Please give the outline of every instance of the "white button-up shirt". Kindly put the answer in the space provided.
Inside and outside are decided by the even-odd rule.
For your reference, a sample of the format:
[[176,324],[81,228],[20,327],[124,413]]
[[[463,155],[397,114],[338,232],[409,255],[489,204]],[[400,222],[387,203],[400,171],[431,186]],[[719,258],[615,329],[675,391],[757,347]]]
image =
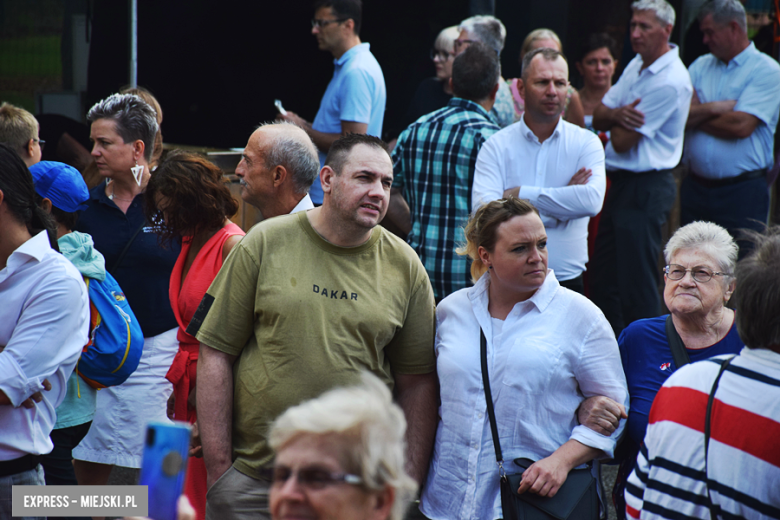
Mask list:
[[516,458],[542,459],[549,456],[571,438],[612,456],[616,440],[626,423],[623,419],[613,436],[605,437],[577,423],[576,410],[584,398],[596,395],[607,396],[628,407],[628,393],[617,344],[612,329],[599,309],[583,296],[561,287],[549,270],[544,284],[529,300],[516,304],[505,320],[500,334],[495,339],[488,309],[489,274],[483,275],[474,287],[461,290],[444,299],[437,308],[436,354],[441,390],[440,418],[430,469],[421,502],[421,511],[432,520],[470,519],[491,520],[502,517],[499,493],[499,479],[482,382],[480,359],[480,326],[484,331],[487,341],[488,369],[500,441],[507,472],[519,471],[512,461]]
[[671,49],[643,70],[643,59],[638,53],[629,63],[616,84],[607,93],[601,102],[609,108],[617,108],[641,99],[636,109],[644,113],[644,125],[636,130],[642,135],[637,145],[622,153],[616,153],[611,140],[606,147],[606,167],[608,171],[623,170],[638,172],[676,168],[682,155],[684,132],[690,107],[693,89],[688,71],[680,59],[677,46],[670,44]]
[[[541,143],[523,119],[496,133],[487,140],[478,153],[473,184],[472,210],[490,201],[502,198],[504,190],[520,186],[519,197],[530,200],[539,210],[547,232],[550,266],[560,280],[571,280],[582,273],[588,260],[587,243],[589,217],[596,215],[601,210],[606,188],[603,145],[595,134],[561,119],[550,137]],[[568,186],[569,181],[581,167],[592,169],[592,175],[587,184]]]
[[[302,211],[306,211],[315,207],[308,193],[298,202],[298,203],[289,214],[293,214]],[[319,177],[314,180],[318,181]]]
[[[0,405],[0,460],[12,460],[28,454],[48,454],[53,447],[49,435],[56,421],[56,408],[64,399],[67,389],[67,382],[88,339],[89,306],[86,286],[78,270],[62,255],[51,249],[46,232],[41,232],[23,244],[9,256],[6,267],[0,270],[0,345],[5,347],[0,354],[0,388],[14,405]],[[23,401],[40,390],[44,399],[30,410],[19,406]],[[44,391],[43,379],[48,379],[52,386],[51,391]]]
[[727,64],[711,54],[707,54],[698,58],[689,69],[692,82],[701,103],[735,99],[737,103],[733,110],[750,114],[759,119],[759,124],[750,136],[742,139],[728,139],[716,137],[697,129],[687,132],[685,148],[685,161],[697,175],[712,179],[730,178],[745,172],[768,168],[773,164],[774,136],[780,109],[780,65],[769,56],[758,51],[752,43]]

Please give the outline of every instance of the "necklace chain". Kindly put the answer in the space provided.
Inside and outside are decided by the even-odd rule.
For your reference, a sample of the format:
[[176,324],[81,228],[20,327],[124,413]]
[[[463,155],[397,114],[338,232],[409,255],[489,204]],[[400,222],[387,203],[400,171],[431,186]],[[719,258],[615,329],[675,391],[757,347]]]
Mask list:
[[131,202],[135,199],[131,199],[116,197],[114,191],[114,186],[112,182],[108,182],[111,189],[111,193],[107,196],[111,201],[116,200],[128,202]]

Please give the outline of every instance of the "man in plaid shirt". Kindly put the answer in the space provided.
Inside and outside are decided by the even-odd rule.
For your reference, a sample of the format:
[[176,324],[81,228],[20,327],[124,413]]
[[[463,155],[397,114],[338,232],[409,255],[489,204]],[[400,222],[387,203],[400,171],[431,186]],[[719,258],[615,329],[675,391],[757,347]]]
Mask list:
[[467,257],[458,255],[455,250],[458,245],[464,243],[463,229],[471,209],[471,191],[477,155],[484,142],[500,129],[492,121],[489,114],[495,100],[500,72],[498,57],[495,51],[477,41],[454,59],[451,82],[454,95],[446,107],[421,117],[401,134],[392,155],[394,166],[394,177],[387,217],[408,235],[406,240],[418,254],[429,275],[437,302],[452,293],[471,284]]

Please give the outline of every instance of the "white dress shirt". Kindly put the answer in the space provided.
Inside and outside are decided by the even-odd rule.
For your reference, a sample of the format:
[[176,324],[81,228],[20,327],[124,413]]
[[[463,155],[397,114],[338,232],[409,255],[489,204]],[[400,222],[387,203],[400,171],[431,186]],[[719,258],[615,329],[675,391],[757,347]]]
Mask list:
[[[56,408],[64,399],[67,389],[67,382],[88,339],[89,311],[87,289],[79,272],[65,257],[51,249],[45,230],[27,241],[9,256],[6,267],[0,271],[0,345],[5,347],[0,354],[0,387],[14,405],[0,405],[0,460],[12,460],[28,454],[48,454],[53,447],[49,435],[56,421]],[[23,401],[39,390],[44,399],[30,410],[19,406]],[[50,391],[44,391],[43,379],[48,379],[52,387]]]
[[315,207],[308,193],[307,193],[298,203],[293,209],[290,213],[291,215],[300,211],[305,211],[311,209]]
[[737,100],[734,111],[751,114],[759,120],[759,124],[749,137],[741,139],[719,138],[696,128],[687,133],[685,147],[685,161],[697,175],[712,179],[720,179],[734,177],[742,173],[771,167],[774,161],[773,155],[774,139],[780,108],[780,65],[771,57],[757,50],[752,42],[749,46],[726,64],[711,54],[707,54],[698,58],[689,69],[694,87],[701,103],[726,100]]
[[500,441],[507,472],[518,472],[512,460],[521,457],[538,460],[549,456],[568,440],[573,439],[612,456],[616,441],[625,424],[624,419],[612,437],[603,436],[577,423],[576,410],[584,398],[596,395],[607,396],[628,407],[628,395],[618,347],[611,327],[599,309],[584,296],[560,287],[552,271],[548,271],[544,284],[529,300],[516,304],[504,321],[500,334],[495,334],[488,308],[489,275],[483,275],[474,287],[463,289],[444,299],[437,308],[436,354],[441,393],[440,418],[429,472],[421,502],[421,511],[432,520],[470,519],[491,520],[502,517],[499,493],[499,479],[481,375],[480,352],[480,326],[487,339],[488,368]]
[[[531,201],[539,210],[548,236],[549,264],[560,280],[571,280],[582,273],[588,260],[587,243],[589,217],[598,214],[603,204],[606,187],[603,145],[595,134],[561,119],[550,137],[541,143],[523,119],[491,136],[481,148],[477,158],[472,195],[472,211],[490,201],[503,198],[503,191],[520,186],[519,197]],[[581,167],[592,169],[592,175],[587,184],[568,186],[569,181]]]
[[637,145],[622,153],[616,153],[611,140],[606,147],[606,167],[608,171],[623,170],[638,172],[676,168],[682,155],[684,131],[690,107],[693,89],[688,71],[680,59],[677,45],[669,44],[671,49],[643,70],[643,59],[638,53],[629,63],[616,84],[607,93],[601,102],[609,108],[617,108],[641,99],[636,109],[644,113],[644,125],[636,130],[642,135]]

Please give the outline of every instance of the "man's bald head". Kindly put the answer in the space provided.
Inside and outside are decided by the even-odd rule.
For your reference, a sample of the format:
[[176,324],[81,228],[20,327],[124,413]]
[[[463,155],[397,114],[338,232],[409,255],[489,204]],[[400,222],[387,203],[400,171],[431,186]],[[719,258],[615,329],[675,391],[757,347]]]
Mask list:
[[319,174],[319,161],[317,149],[313,142],[303,129],[290,122],[284,121],[263,124],[256,129],[249,141],[250,146],[257,147],[262,154],[266,168],[270,170],[281,164],[291,175],[294,191],[299,194],[304,195],[308,192],[312,184]]

